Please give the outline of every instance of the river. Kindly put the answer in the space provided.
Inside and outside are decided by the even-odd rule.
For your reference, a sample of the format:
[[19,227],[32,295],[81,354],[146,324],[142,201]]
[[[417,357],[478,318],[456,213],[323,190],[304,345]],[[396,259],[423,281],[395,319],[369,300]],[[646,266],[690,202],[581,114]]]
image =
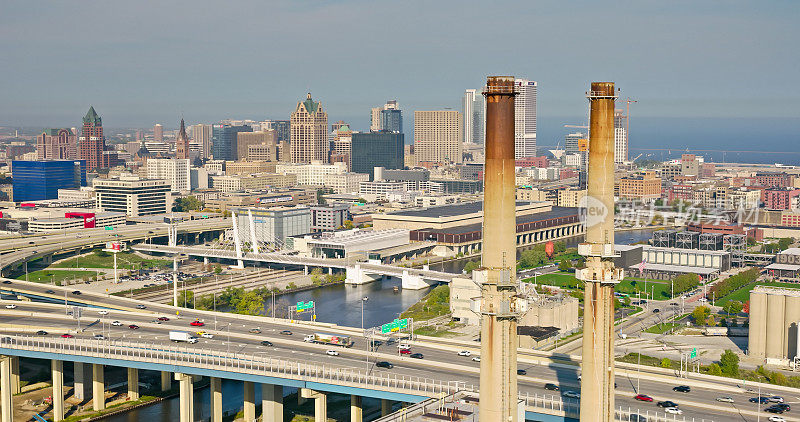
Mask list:
[[[362,298],[367,297],[363,309],[364,327],[374,327],[390,321],[425,295],[429,290],[401,290],[395,294],[393,288],[400,285],[400,279],[389,279],[355,287],[340,285],[323,287],[313,290],[294,293],[280,296],[281,303],[294,304],[299,301],[315,301],[317,321],[356,327],[361,327],[362,310],[361,306]],[[123,414],[105,418],[105,422],[171,422],[179,419],[179,399],[173,398]],[[223,411],[234,411],[241,409],[243,396],[241,382],[223,380]],[[643,229],[615,233],[615,242],[621,244],[632,244],[649,239],[654,229]],[[200,409],[200,418],[209,418],[208,388],[204,388],[195,393],[195,407]],[[433,269],[460,273],[469,258],[463,258],[433,265]],[[575,237],[566,240],[568,247],[574,247],[583,237]],[[255,397],[260,397],[260,393],[257,389]],[[265,309],[270,306],[266,303]]]

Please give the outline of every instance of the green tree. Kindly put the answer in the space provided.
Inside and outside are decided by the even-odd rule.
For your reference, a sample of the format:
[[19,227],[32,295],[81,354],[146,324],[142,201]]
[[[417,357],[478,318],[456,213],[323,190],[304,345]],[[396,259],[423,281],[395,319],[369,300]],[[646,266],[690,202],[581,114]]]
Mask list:
[[254,291],[249,291],[243,294],[236,307],[237,312],[241,314],[252,315],[258,315],[262,313],[264,308],[263,300],[261,296]]
[[729,315],[733,314],[734,315],[735,315],[741,312],[743,308],[743,303],[739,301],[735,301],[731,300],[724,305],[723,310]]
[[350,220],[344,220],[343,225],[344,228],[350,230],[348,229],[353,229],[354,226],[352,221]]
[[520,257],[519,264],[522,268],[532,268],[537,267],[545,263],[547,258],[546,253],[542,250],[536,249],[527,250],[522,252]]
[[214,273],[216,274],[220,274],[222,272],[222,268],[220,264],[218,262],[214,268]]
[[739,356],[735,353],[730,350],[725,350],[720,358],[720,366],[723,374],[727,376],[734,377],[738,376],[739,370]]
[[692,317],[694,320],[696,325],[700,326],[705,325],[710,314],[710,309],[705,306],[699,306],[694,309],[692,313]]
[[566,259],[562,259],[560,263],[559,262],[559,267],[558,267],[560,271],[568,271],[571,269],[571,265],[570,261]]
[[178,295],[178,306],[182,307],[191,308],[194,306],[194,295],[193,291],[187,290],[181,290]]
[[660,363],[660,366],[663,368],[671,368],[672,364],[670,359],[666,358],[663,358]]
[[700,281],[700,277],[696,274],[692,273],[682,274],[674,278],[672,284],[676,295],[693,289],[698,286]]
[[322,269],[318,267],[315,267],[311,272],[311,279],[313,284],[317,285],[321,283],[323,279],[322,273]]
[[194,196],[188,196],[181,198],[176,198],[173,203],[173,207],[172,210],[176,212],[186,212],[196,210],[201,210],[203,207],[203,203],[199,199]]
[[474,261],[468,261],[465,265],[464,267],[464,271],[468,274],[469,274],[473,271],[478,268],[480,264],[478,262]]
[[770,381],[772,384],[781,385],[787,385],[788,383],[787,377],[782,373],[778,371],[773,371],[770,377]]
[[316,190],[316,200],[319,205],[325,205],[326,203],[326,201],[324,197],[324,189],[320,189],[322,188]]
[[793,239],[789,237],[785,237],[778,240],[778,246],[781,251],[785,250],[793,243]]
[[715,363],[712,363],[708,368],[708,373],[709,375],[722,376],[722,371],[719,365]]
[[755,246],[757,242],[755,238],[751,236],[748,236],[746,240],[747,245],[750,246]]

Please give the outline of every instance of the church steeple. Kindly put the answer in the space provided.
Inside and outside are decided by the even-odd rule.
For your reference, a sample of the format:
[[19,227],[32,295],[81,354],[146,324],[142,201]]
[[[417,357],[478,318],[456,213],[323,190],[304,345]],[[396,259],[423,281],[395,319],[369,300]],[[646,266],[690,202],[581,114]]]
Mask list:
[[189,159],[190,148],[189,143],[189,139],[186,133],[184,118],[181,118],[180,127],[178,135],[176,141],[176,158],[181,159]]

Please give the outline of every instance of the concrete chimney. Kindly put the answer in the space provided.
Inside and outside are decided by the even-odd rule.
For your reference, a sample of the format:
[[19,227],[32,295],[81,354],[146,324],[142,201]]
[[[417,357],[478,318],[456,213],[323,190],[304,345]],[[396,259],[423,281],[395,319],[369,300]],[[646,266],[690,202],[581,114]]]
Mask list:
[[517,353],[517,321],[518,317],[516,302],[516,244],[514,106],[515,89],[513,76],[488,76],[484,94],[486,98],[486,126],[482,268],[473,272],[474,281],[482,286],[481,315],[481,349],[479,417],[481,421],[518,422]]
[[590,128],[588,173],[587,178],[588,190],[582,211],[586,228],[586,243],[579,244],[578,253],[586,257],[586,268],[576,270],[576,277],[585,282],[584,320],[582,351],[582,367],[580,417],[581,422],[614,422],[614,287],[623,277],[623,270],[614,268],[614,117],[615,90],[613,82],[593,82],[587,96],[590,103]]

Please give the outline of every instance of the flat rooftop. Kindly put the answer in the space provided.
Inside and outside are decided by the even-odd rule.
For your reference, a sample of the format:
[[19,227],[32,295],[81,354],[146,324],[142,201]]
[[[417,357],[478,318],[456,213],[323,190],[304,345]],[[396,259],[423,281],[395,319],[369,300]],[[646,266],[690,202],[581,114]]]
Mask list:
[[[476,201],[436,206],[432,207],[403,210],[390,213],[389,215],[412,217],[435,218],[451,217],[483,212],[483,201]],[[523,208],[533,205],[539,205],[543,204],[539,202],[523,201],[516,201],[516,205],[517,209]]]
[[[517,216],[516,220],[517,225],[553,219],[578,215],[578,208],[558,207],[553,206],[551,210],[530,214]],[[482,223],[474,223],[465,225],[452,227],[443,229],[420,229],[420,231],[434,234],[438,233],[449,234],[461,234],[482,231]]]

